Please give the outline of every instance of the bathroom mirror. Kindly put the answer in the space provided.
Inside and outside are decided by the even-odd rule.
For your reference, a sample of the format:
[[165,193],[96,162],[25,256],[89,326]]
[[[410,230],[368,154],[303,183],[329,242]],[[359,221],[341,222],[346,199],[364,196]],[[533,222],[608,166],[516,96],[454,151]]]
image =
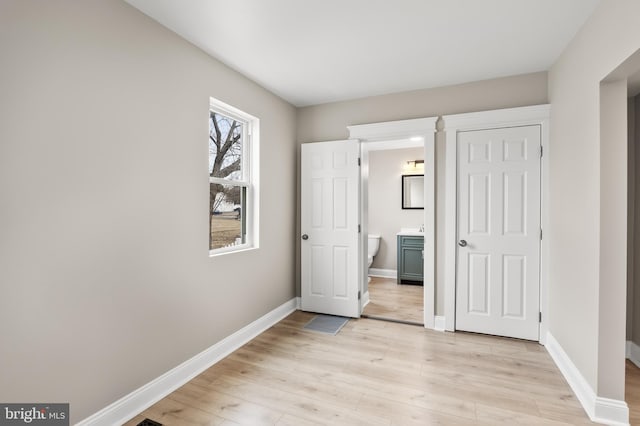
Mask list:
[[402,175],[402,209],[424,209],[424,175]]

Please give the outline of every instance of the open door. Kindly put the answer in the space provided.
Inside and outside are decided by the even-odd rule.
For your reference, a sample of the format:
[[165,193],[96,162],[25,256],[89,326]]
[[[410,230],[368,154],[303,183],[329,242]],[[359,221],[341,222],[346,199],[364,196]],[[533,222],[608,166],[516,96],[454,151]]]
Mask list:
[[360,312],[359,301],[360,256],[359,237],[359,144],[350,140],[302,144],[301,176],[301,309],[306,311],[350,317],[359,317]]

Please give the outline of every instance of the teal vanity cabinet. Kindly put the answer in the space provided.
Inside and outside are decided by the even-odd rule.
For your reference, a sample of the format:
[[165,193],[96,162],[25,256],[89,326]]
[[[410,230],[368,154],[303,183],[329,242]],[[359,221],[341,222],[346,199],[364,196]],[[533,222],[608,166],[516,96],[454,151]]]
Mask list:
[[424,265],[423,257],[424,249],[424,237],[412,235],[397,235],[397,283],[400,284],[406,283],[423,285],[424,277],[423,279]]

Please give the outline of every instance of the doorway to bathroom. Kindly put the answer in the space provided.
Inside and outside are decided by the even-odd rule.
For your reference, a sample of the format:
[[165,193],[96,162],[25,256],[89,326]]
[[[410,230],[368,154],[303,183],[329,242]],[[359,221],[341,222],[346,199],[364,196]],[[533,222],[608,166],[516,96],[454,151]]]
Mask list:
[[368,152],[367,159],[368,167],[367,203],[368,219],[367,250],[368,302],[362,311],[363,316],[420,325],[424,325],[424,293],[423,289],[424,277],[423,259],[424,241],[424,143],[422,138],[416,138],[383,143],[363,145],[363,150]]
[[[437,117],[415,119],[348,126],[350,140],[359,143],[361,152],[360,219],[361,227],[361,309],[362,315],[422,325],[426,328],[436,328],[435,319],[435,134]],[[398,275],[398,251],[399,233],[408,233],[405,250],[401,248],[406,275]],[[412,211],[412,215],[401,217],[401,210]],[[375,187],[370,192],[370,183]],[[386,165],[382,159],[390,160]],[[383,184],[391,189],[383,189]],[[403,174],[409,176],[403,180]]]
[[[421,276],[423,283],[423,324],[425,328],[444,330],[435,317],[435,134],[437,117],[415,119],[348,126],[349,140],[341,141],[318,142],[302,145],[301,182],[301,237],[302,242],[301,259],[301,306],[303,310],[336,315],[345,315],[336,311],[339,304],[347,300],[354,304],[354,312],[346,315],[358,318],[369,303],[368,250],[368,189],[369,153],[384,148],[391,149],[423,147],[424,171],[421,188],[411,186],[409,192],[412,196],[421,190],[423,194],[422,225],[420,248],[413,247],[406,259],[420,258],[410,264],[421,266]],[[306,232],[321,225],[336,230],[343,236],[357,236],[357,243],[352,249],[338,241],[322,246]],[[334,175],[341,170],[354,170],[354,165],[358,182],[354,191],[343,190],[350,179]],[[354,147],[360,156],[349,160],[346,151],[351,152]],[[412,269],[405,279],[414,278]],[[324,153],[314,152],[314,146]],[[336,147],[336,151],[331,151],[330,146]],[[322,174],[314,177],[313,172]],[[314,299],[317,303],[308,305]]]

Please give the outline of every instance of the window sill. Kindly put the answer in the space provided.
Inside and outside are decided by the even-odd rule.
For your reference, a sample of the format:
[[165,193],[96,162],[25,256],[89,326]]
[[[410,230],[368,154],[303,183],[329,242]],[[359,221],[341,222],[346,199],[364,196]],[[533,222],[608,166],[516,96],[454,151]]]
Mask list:
[[217,257],[230,254],[246,252],[256,250],[258,249],[258,247],[246,244],[243,245],[220,249],[210,250],[209,254],[209,258]]

